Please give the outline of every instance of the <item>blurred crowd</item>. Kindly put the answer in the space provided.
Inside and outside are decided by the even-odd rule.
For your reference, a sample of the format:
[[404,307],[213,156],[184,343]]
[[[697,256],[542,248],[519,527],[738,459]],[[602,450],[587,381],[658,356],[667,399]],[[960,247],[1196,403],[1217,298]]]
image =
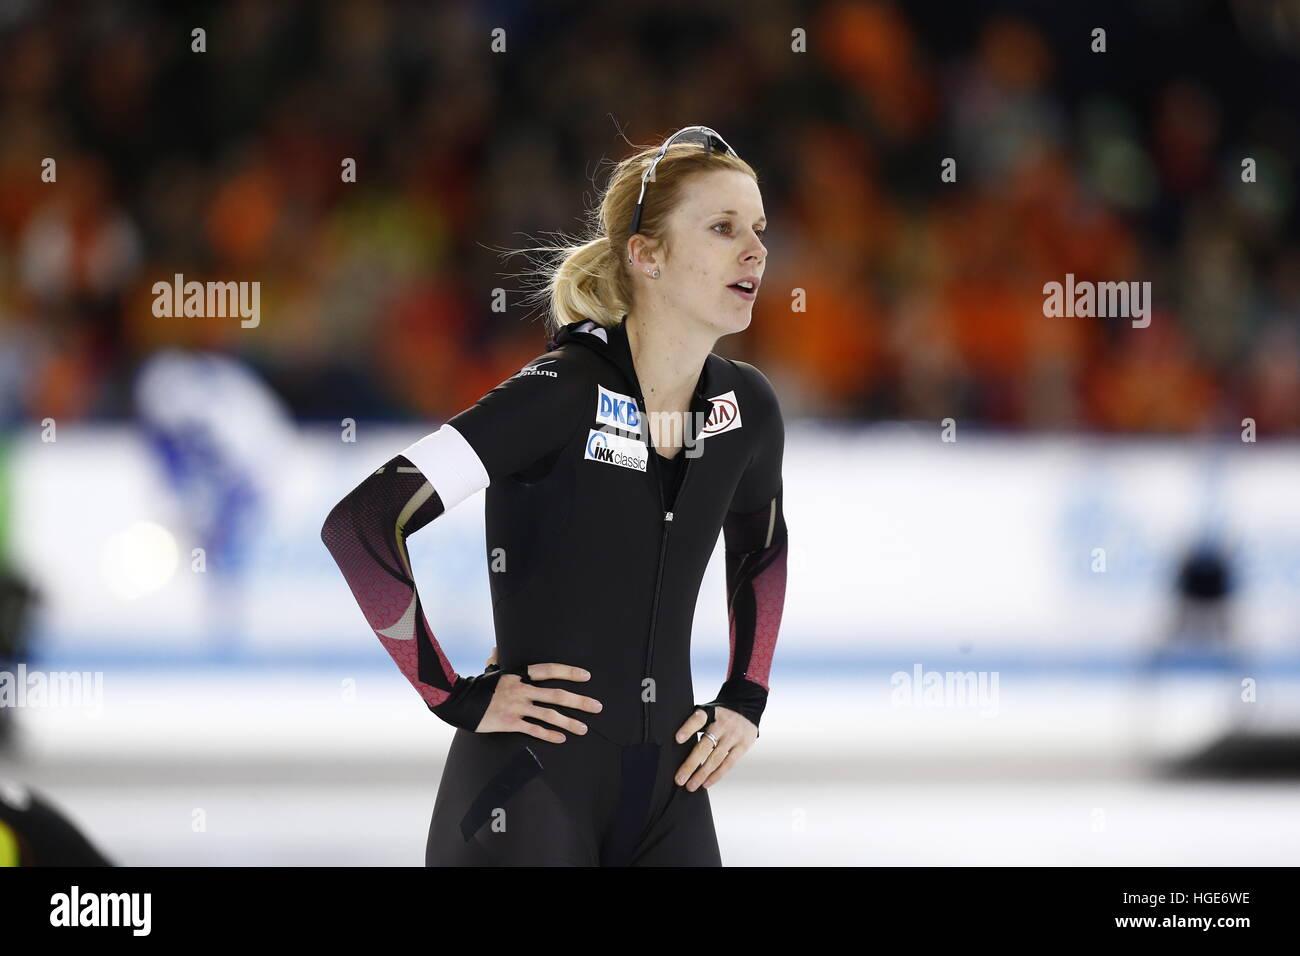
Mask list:
[[[769,221],[769,263],[750,331],[721,340],[718,351],[757,363],[777,384],[788,414],[864,420],[953,418],[999,428],[1171,433],[1234,432],[1250,416],[1262,435],[1300,432],[1300,166],[1300,15],[1293,3],[1143,3],[1064,10],[1048,4],[793,3],[274,2],[216,4],[8,3],[0,21],[0,421],[111,420],[131,416],[131,381],[144,358],[165,346],[218,350],[247,360],[301,420],[444,418],[462,409],[542,349],[541,312],[523,308],[528,258],[497,254],[576,232],[612,162],[686,124],[716,127],[758,171]],[[1045,317],[1043,285],[1071,273],[1080,281],[1150,281],[1155,304],[1147,329],[1116,318]],[[261,282],[261,319],[155,317],[153,283],[186,280]],[[342,159],[356,159],[357,182],[341,181]],[[41,181],[44,158],[56,160],[57,181]],[[956,182],[940,179],[944,158],[955,158]],[[192,51],[194,28],[206,30],[206,52]],[[807,53],[791,50],[793,30],[805,31]],[[1242,159],[1254,160],[1255,182],[1242,182]],[[1106,52],[1094,52],[1096,26],[1105,27]],[[495,289],[505,289],[505,312],[492,310]]]

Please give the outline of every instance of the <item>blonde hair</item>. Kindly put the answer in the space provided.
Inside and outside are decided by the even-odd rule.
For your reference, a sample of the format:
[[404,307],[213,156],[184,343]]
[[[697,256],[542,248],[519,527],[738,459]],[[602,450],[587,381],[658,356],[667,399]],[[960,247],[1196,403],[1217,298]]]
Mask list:
[[[526,301],[548,301],[547,334],[553,334],[564,326],[590,318],[605,328],[617,325],[632,308],[633,286],[625,250],[641,187],[642,176],[662,146],[641,147],[635,154],[617,163],[602,194],[587,212],[584,235],[547,246],[534,246],[517,252],[541,252],[550,260],[528,274],[540,277],[540,289],[527,296]],[[639,233],[668,252],[666,231],[667,217],[680,200],[684,184],[693,174],[716,170],[737,170],[759,180],[755,171],[735,154],[703,149],[699,142],[673,143],[656,167],[653,180],[647,183]]]

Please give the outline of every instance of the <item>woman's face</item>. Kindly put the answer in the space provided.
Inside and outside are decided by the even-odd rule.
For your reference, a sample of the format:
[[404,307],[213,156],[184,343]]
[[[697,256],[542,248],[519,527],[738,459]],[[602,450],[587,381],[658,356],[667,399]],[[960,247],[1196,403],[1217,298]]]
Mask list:
[[[683,185],[682,200],[668,217],[667,236],[670,247],[668,257],[655,256],[662,275],[658,280],[643,276],[654,288],[654,293],[672,312],[705,324],[722,336],[747,329],[752,317],[752,308],[764,270],[767,250],[762,241],[766,224],[761,195],[757,183],[745,173],[732,170],[715,170],[691,176]],[[754,288],[749,293],[735,288],[735,283],[749,278]]]

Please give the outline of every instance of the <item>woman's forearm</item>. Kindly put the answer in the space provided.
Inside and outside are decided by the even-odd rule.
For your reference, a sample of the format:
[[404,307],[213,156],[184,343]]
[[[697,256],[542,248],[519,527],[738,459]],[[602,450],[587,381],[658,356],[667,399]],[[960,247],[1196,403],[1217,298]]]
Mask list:
[[380,467],[334,506],[321,528],[322,540],[338,565],[373,632],[432,712],[454,726],[475,730],[491,698],[497,673],[459,677],[430,629],[415,584],[405,538],[444,513],[442,501],[423,473],[401,454]]

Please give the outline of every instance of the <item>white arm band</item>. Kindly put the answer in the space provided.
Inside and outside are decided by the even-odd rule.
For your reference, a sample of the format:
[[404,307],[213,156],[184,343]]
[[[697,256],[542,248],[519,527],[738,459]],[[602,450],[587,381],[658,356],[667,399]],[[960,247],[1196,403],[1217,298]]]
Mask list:
[[443,503],[444,511],[448,511],[459,503],[490,484],[490,478],[480,458],[465,438],[449,424],[443,424],[439,429],[406,448],[401,454],[410,460],[429,481]]

